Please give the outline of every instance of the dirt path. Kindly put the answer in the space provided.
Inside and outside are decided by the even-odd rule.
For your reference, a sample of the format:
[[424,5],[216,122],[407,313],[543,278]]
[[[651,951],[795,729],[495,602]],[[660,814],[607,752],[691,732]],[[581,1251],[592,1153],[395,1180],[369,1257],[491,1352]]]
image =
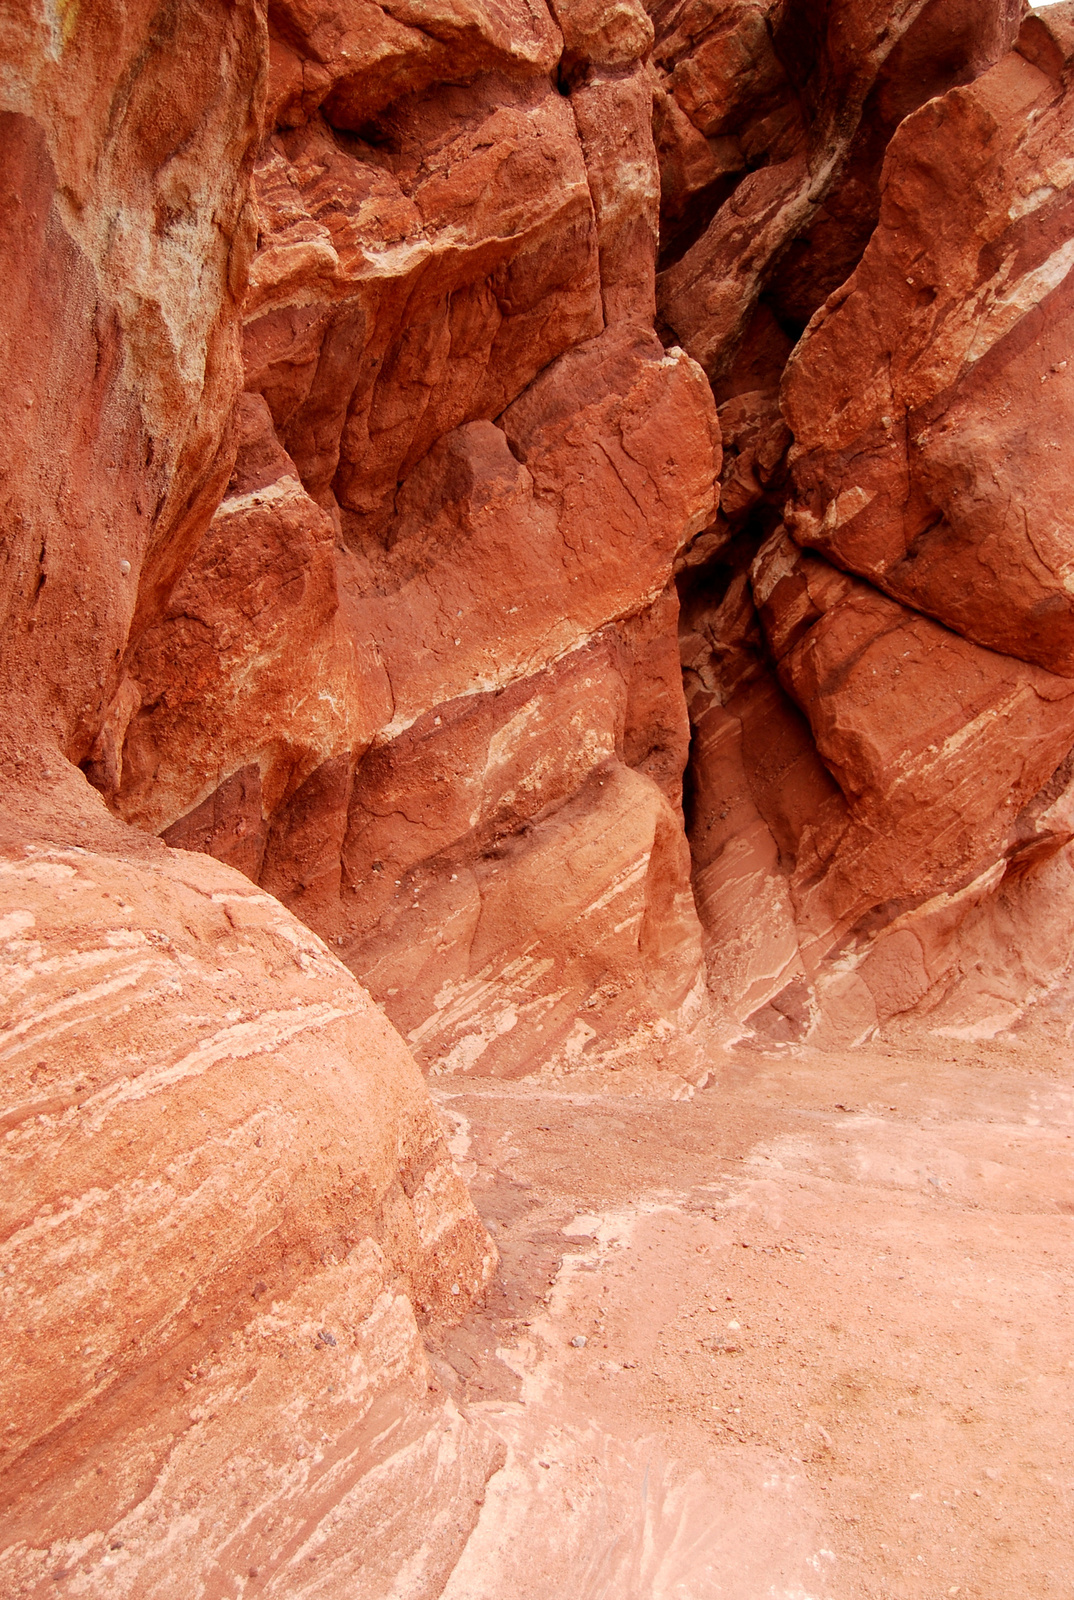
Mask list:
[[537,1085],[466,1081],[437,1095],[476,1200],[501,1248],[502,1275],[486,1311],[453,1334],[437,1365],[446,1387],[508,1447],[444,1600],[814,1600],[1072,1597],[1074,1592],[1074,1093],[1039,1056],[955,1048],[951,1054],[728,1055],[707,1087],[692,1094],[667,1072],[648,1081]]

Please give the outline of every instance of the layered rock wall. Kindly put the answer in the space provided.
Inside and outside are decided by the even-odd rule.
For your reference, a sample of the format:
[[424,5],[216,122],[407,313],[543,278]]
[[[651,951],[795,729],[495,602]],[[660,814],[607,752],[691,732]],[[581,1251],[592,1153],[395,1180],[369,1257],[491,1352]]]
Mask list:
[[[238,865],[332,942],[435,1072],[561,1070],[622,1056],[696,1024],[710,997],[720,1014],[792,1036],[855,1038],[906,1006],[901,978],[882,996],[847,969],[887,970],[872,947],[884,923],[974,884],[1016,854],[1018,883],[1066,839],[1038,794],[1069,749],[1061,461],[1031,517],[1024,508],[1040,436],[1062,420],[1064,249],[1062,7],[1023,25],[1020,6],[933,0],[896,10],[709,5],[445,13],[433,31],[345,6],[271,8],[269,97],[251,190],[259,231],[243,306],[245,391],[230,422],[239,450],[228,488],[196,553],[132,639],[87,770],[114,810],[138,826]],[[990,420],[998,387],[1032,395],[1033,429],[1019,400],[1002,439]],[[677,814],[691,726],[689,866]],[[671,649],[678,599],[690,723]],[[936,1000],[938,971],[923,958],[920,1000]],[[824,560],[865,582],[840,591]],[[887,671],[898,694],[865,691]],[[984,733],[1009,730],[994,758]]]
[[[103,1597],[202,1592],[260,1570],[269,1593],[380,1593],[369,1567],[388,1571],[427,1536],[405,1510],[416,1480],[428,1495],[475,1504],[491,1461],[488,1445],[469,1435],[454,1438],[457,1466],[445,1476],[436,1455],[461,1430],[433,1395],[421,1329],[452,1318],[482,1292],[495,1256],[451,1161],[413,1061],[382,1014],[319,940],[244,876],[204,856],[134,845],[98,818],[94,844],[57,844],[52,806],[37,818],[8,816],[0,874],[4,996],[3,1297],[2,1589],[12,1596],[54,1592],[57,1582]],[[434,1578],[466,1529],[426,1555]],[[409,1446],[411,1460],[385,1475],[382,1457]],[[385,1527],[358,1545],[353,1530],[365,1521]]]
[[[772,1038],[860,1039],[892,1016],[935,1011],[934,1025],[986,1033],[1015,1024],[1025,1001],[1042,998],[1066,967],[1070,918],[1067,804],[1074,703],[1066,641],[1069,467],[1062,441],[1070,410],[1067,358],[1072,226],[1068,191],[1070,8],[993,19],[992,30],[952,29],[945,67],[956,85],[940,93],[935,70],[919,80],[932,97],[914,110],[920,29],[934,32],[945,14],[930,6],[910,26],[867,104],[904,112],[887,144],[872,230],[856,268],[817,305],[788,359],[776,335],[793,335],[787,284],[825,239],[858,174],[850,154],[812,222],[767,280],[743,342],[725,338],[715,373],[727,449],[722,512],[682,571],[684,660],[694,728],[692,835],[698,904],[719,1000]],[[665,314],[703,356],[708,301],[683,276],[719,233],[720,211],[701,240],[666,275]],[[1053,955],[1028,974],[1016,941],[998,930],[1026,924],[1028,906],[1050,926]],[[997,943],[981,950],[986,921]]]
[[[108,1597],[229,1592],[260,1569],[264,1592],[382,1594],[403,1560],[432,1593],[451,1566],[490,1467],[490,1448],[434,1393],[422,1333],[457,1318],[483,1291],[496,1256],[456,1173],[413,1059],[382,1013],[319,938],[231,865],[169,847],[112,817],[84,776],[118,772],[126,722],[137,706],[124,664],[209,531],[243,439],[240,311],[257,234],[249,182],[260,137],[269,41],[255,5],[9,7],[2,22],[4,461],[0,470],[3,582],[0,850],[0,1077],[2,1084],[0,1314],[5,1425],[0,1442],[0,1588],[11,1597],[71,1591]],[[415,1486],[454,1507],[442,1536],[416,1515]]]
[[915,0],[899,6],[692,0],[375,6],[356,0],[45,7],[25,1],[0,20],[5,367],[0,728],[5,1207],[5,1593],[243,1593],[358,1595],[437,1595],[478,1505],[493,1453],[477,1427],[438,1397],[421,1340],[479,1297],[496,1258],[453,1169],[418,1073],[561,1074],[662,1056],[699,1082],[713,1038],[851,1044],[904,1018],[971,1035],[1016,1027],[1062,976],[1074,928],[1074,645],[1069,515],[1072,7],[1024,15],[1014,0]]
[[260,233],[243,311],[246,393],[236,411],[241,446],[229,487],[197,552],[156,617],[130,646],[111,716],[113,756],[89,770],[115,810],[139,826],[236,863],[330,940],[436,1072],[568,1066],[585,1049],[637,1047],[697,1016],[704,982],[680,806],[688,731],[675,644],[674,559],[714,514],[719,428],[701,369],[653,334],[659,193],[647,52],[653,27],[637,7],[445,14],[439,56],[425,30],[368,21],[359,7],[273,10],[271,102],[252,187]]
[[[1019,812],[1066,754],[1065,690],[1015,664],[1065,677],[1062,462],[1031,518],[1021,506],[1039,436],[1062,421],[1064,248],[1062,8],[1022,26],[1019,6],[933,0],[897,10],[713,5],[446,11],[430,32],[419,18],[332,4],[269,7],[266,105],[252,79],[237,161],[254,164],[248,203],[234,187],[228,320],[176,333],[215,379],[197,398],[230,481],[214,512],[207,448],[182,523],[164,515],[125,640],[71,749],[113,809],[136,825],[239,866],[329,939],[437,1072],[558,1070],[639,1048],[699,1017],[703,960],[720,1009],[743,1019],[773,1000],[813,1027],[827,968],[921,898],[965,888],[1004,855],[1048,852]],[[901,604],[925,665],[901,698],[848,713],[841,658],[852,614],[899,658],[882,594]],[[1022,730],[962,806],[931,747],[992,713]],[[874,586],[824,600],[825,626],[792,650],[778,614],[796,588],[824,588],[823,566],[802,566],[788,537]],[[676,818],[689,729],[670,642],[678,595],[696,751],[690,779],[692,870]],[[999,385],[1031,396],[1037,427],[1007,401],[1010,438],[980,426]],[[240,297],[244,395],[223,416]],[[922,616],[999,655],[991,664],[922,627]],[[942,678],[959,709],[915,708]],[[872,715],[882,715],[887,754],[873,748]],[[793,773],[790,794],[756,763]],[[726,440],[718,514],[712,486]],[[216,116],[211,138],[238,137]]]

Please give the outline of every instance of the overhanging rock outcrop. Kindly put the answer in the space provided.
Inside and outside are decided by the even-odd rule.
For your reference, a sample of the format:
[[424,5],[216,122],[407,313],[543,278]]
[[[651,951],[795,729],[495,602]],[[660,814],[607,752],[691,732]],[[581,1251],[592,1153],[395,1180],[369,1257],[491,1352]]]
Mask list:
[[[948,16],[951,86],[913,109],[914,73],[899,86],[900,51],[889,54],[882,105],[900,97],[905,114],[887,144],[872,230],[855,270],[817,305],[792,350],[786,274],[830,231],[840,193],[857,182],[850,157],[811,226],[766,279],[745,336],[725,334],[717,383],[727,452],[722,515],[684,562],[684,662],[694,727],[692,840],[696,890],[714,985],[722,1003],[771,1038],[861,1039],[890,1018],[932,1013],[933,1026],[987,1034],[1015,1025],[1027,1001],[1043,999],[1065,971],[1071,924],[1069,757],[1074,731],[1069,625],[1069,468],[1063,443],[1071,415],[1069,302],[1074,249],[1069,183],[1071,9],[1063,6],[968,35]],[[677,322],[680,268],[669,268],[665,313],[689,347],[692,324]],[[943,21],[943,8],[926,7],[899,48]],[[683,259],[683,269],[719,230],[720,216]]]
[[329,940],[436,1072],[558,1070],[606,1050],[638,1049],[696,1020],[705,986],[680,808],[688,730],[675,644],[675,556],[714,516],[719,447],[714,403],[703,373],[680,349],[665,350],[653,332],[659,182],[652,133],[648,18],[629,7],[562,12],[571,45],[557,80],[561,32],[547,12],[445,14],[439,57],[426,36],[347,7],[274,8],[270,108],[252,185],[260,238],[243,307],[246,392],[236,412],[239,452],[230,485],[200,547],[156,616],[130,645],[94,776],[113,808],[139,826],[235,862]]

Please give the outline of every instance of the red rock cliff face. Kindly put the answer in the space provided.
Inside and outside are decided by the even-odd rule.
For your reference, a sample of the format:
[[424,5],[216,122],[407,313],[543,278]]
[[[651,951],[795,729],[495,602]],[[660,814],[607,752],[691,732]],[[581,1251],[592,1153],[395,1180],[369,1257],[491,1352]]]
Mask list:
[[665,350],[653,331],[659,185],[652,131],[651,24],[640,8],[444,12],[435,47],[424,24],[332,4],[272,9],[269,108],[252,187],[260,238],[243,307],[246,392],[235,414],[240,450],[230,485],[196,554],[148,627],[132,642],[92,776],[121,815],[179,845],[210,850],[262,883],[333,944],[435,1072],[561,1070],[590,1048],[638,1048],[697,1015],[704,984],[680,805],[688,732],[675,643],[674,558],[714,514],[719,448],[714,402],[703,372],[680,349]]
[[[665,316],[714,373],[727,449],[721,517],[690,554],[695,567],[684,574],[684,660],[695,733],[691,808],[695,885],[715,987],[724,1005],[771,1037],[861,1038],[892,1016],[933,1011],[934,1025],[988,1033],[1013,1024],[1025,1000],[1042,996],[1067,960],[1070,914],[1068,785],[1074,706],[1068,642],[1069,475],[1062,439],[1072,405],[1067,370],[1072,232],[1065,150],[1069,147],[1070,8],[966,30],[966,16],[927,7],[883,65],[835,182],[771,274],[760,276],[755,310],[718,312],[706,266],[744,183],[663,279]],[[862,198],[856,154],[873,119],[896,106],[904,113],[886,148],[867,245],[852,274],[818,303],[830,280],[817,252],[848,249],[847,196]],[[947,27],[947,88],[919,68],[922,40]],[[820,263],[814,303],[800,298],[808,262]],[[798,316],[810,321],[783,366]]]
[[[281,897],[366,981],[431,1071],[515,1073],[617,1059],[699,1019],[706,977],[720,1013],[782,1033],[853,1038],[965,977],[950,929],[997,898],[1036,896],[1066,835],[1040,794],[1070,748],[1062,464],[1034,466],[1063,416],[1061,285],[1068,270],[1061,159],[1066,80],[1062,8],[1022,26],[1020,5],[934,0],[909,7],[680,5],[444,14],[434,33],[350,7],[271,7],[268,106],[252,184],[259,238],[243,303],[245,392],[231,420],[239,451],[227,492],[193,558],[132,639],[87,770],[121,816],[176,843],[218,854]],[[942,958],[898,920],[951,893]],[[689,725],[694,728],[688,859],[678,812]],[[915,971],[885,974],[893,919]],[[679,595],[690,721],[671,649]],[[865,689],[907,657],[890,694]],[[726,443],[718,516],[712,492]]]
[[[232,414],[242,381],[239,311],[256,234],[249,179],[259,141],[268,40],[257,8],[214,5],[9,8],[3,20],[2,217],[5,452],[0,475],[3,581],[0,851],[0,1079],[3,1083],[0,1365],[5,1421],[0,1450],[0,1589],[10,1597],[54,1593],[65,1583],[99,1596],[212,1593],[267,1554],[284,1593],[303,1593],[312,1573],[302,1545],[318,1545],[317,1581],[352,1593],[417,1547],[425,1529],[363,1547],[329,1523],[337,1508],[402,1527],[434,1483],[472,1508],[490,1453],[434,1395],[419,1327],[455,1318],[482,1290],[495,1256],[454,1168],[412,1057],[370,998],[315,934],[228,864],[171,849],[111,817],[77,768],[106,772],[116,762],[130,689],[122,663],[205,538],[236,458]],[[403,1449],[407,1492],[373,1449],[370,1440],[389,1435]],[[466,1519],[445,1541],[426,1540],[429,1582],[448,1565]]]
[[[130,4],[10,8],[0,24],[3,263],[2,667],[5,1256],[4,1592],[35,1596],[76,1575],[85,1595],[229,1594],[258,1555],[263,1593],[382,1598],[405,1567],[413,1595],[438,1595],[490,1469],[490,1445],[434,1393],[420,1335],[480,1296],[495,1256],[451,1164],[413,1057],[432,1073],[560,1074],[674,1047],[686,1072],[713,1034],[850,1043],[928,1013],[931,1027],[996,1033],[1049,991],[1074,932],[1072,536],[1069,521],[1072,7],[1029,15],[1008,0],[639,4],[367,5],[360,0]],[[429,1535],[421,1498],[453,1510]]]

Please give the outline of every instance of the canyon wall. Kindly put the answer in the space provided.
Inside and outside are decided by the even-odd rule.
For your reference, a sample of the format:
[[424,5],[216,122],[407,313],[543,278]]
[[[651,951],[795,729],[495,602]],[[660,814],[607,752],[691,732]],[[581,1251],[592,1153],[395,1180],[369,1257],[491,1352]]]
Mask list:
[[[713,332],[733,325],[704,270],[721,218],[661,276],[666,318],[713,373],[727,451],[720,519],[683,578],[683,655],[693,728],[691,828],[697,902],[717,1001],[767,1039],[854,1043],[898,1016],[982,1037],[1016,1025],[1065,976],[1073,932],[1070,867],[1074,661],[1069,652],[1071,526],[1065,441],[1074,402],[1067,362],[1074,222],[1069,195],[1071,8],[988,19],[959,10],[949,52],[935,49],[935,30],[951,8],[924,8],[878,77],[850,150],[901,110],[876,182],[867,186],[856,156],[746,307],[712,356]],[[847,263],[849,215],[872,228],[854,271],[835,284]],[[938,62],[954,85],[939,95]]]
[[[1063,182],[1044,182],[1061,149],[1066,63],[1061,7],[1026,25],[1014,0],[936,0],[905,6],[617,6],[444,15],[432,37],[402,10],[389,26],[347,6],[271,7],[268,106],[251,189],[259,236],[242,307],[245,392],[233,415],[236,465],[204,539],[145,627],[133,632],[87,771],[117,813],[141,828],[235,864],[317,930],[370,988],[429,1071],[511,1074],[617,1064],[718,1019],[771,1037],[861,1038],[891,1015],[934,1005],[966,976],[950,932],[984,901],[1036,895],[1045,858],[1066,843],[1053,795],[1035,803],[1074,740],[1064,684],[1062,563],[1021,531],[1019,580],[980,582],[981,564],[1008,559],[995,523],[1018,524],[1037,439],[1027,434],[986,507],[955,482],[1012,440],[985,427],[999,384],[1033,386],[1036,316],[1058,353],[1063,324],[1043,302],[1065,273]],[[873,750],[872,712],[841,681],[843,610],[810,638],[836,652],[807,684],[776,612],[791,602],[773,574],[805,546],[814,589],[826,562],[872,585],[854,592],[895,654],[887,598],[903,606],[928,661],[877,709],[890,750]],[[961,800],[931,749],[987,715],[1018,725],[1001,764],[961,733],[949,756],[971,791]],[[957,381],[961,419],[940,462],[934,423]],[[1053,622],[996,630],[1017,590],[1022,611],[1058,606]],[[860,388],[873,408],[829,440],[832,413]],[[873,428],[883,430],[874,486],[854,479]],[[1044,982],[1016,965],[1008,1019]],[[1012,199],[1037,185],[1053,197],[1011,222]],[[683,839],[681,778],[691,736],[689,855]],[[686,700],[672,642],[681,600]],[[857,721],[838,752],[824,722]],[[902,343],[903,380],[887,377],[888,351]],[[1066,926],[1066,886],[1044,896]],[[950,706],[917,709],[936,681]],[[1058,426],[1065,380],[1046,391]],[[916,415],[931,404],[929,449]]]
[[[248,192],[264,102],[268,32],[254,6],[9,8],[3,20],[2,220],[5,453],[0,475],[3,578],[0,869],[2,1111],[0,1589],[9,1597],[70,1592],[105,1597],[232,1592],[267,1560],[276,1592],[381,1595],[402,1561],[435,1593],[476,1510],[493,1455],[438,1391],[422,1340],[478,1299],[496,1263],[408,1050],[364,990],[315,934],[229,864],[172,848],[114,818],[78,767],[108,760],[125,658],[204,539],[236,459],[233,414],[242,383],[240,310],[257,227]],[[422,1493],[452,1508],[441,1529],[420,1511]]]
[[1018,1027],[1065,976],[1074,929],[1074,591],[1069,469],[1073,6],[1026,15],[1014,0],[725,0],[368,4],[361,0],[52,6],[21,0],[0,19],[5,366],[0,737],[5,1119],[4,1337],[13,1389],[4,1439],[5,1592],[35,1596],[77,1576],[80,1594],[369,1594],[436,1595],[475,1514],[494,1449],[437,1391],[422,1342],[480,1298],[496,1257],[453,1168],[420,1074],[558,1075],[658,1060],[698,1083],[716,1042],[849,1044],[907,1025],[981,1035]]
[[235,415],[239,450],[229,485],[200,546],[152,623],[131,642],[92,776],[119,815],[177,845],[210,851],[251,875],[315,928],[359,975],[432,1072],[564,1070],[590,1048],[636,1051],[699,1015],[705,985],[680,798],[689,735],[675,636],[674,558],[714,516],[719,435],[711,389],[698,365],[654,334],[659,178],[651,127],[650,21],[638,6],[580,8],[558,17],[521,3],[504,11],[444,12],[437,47],[403,8],[389,26],[357,6],[272,7],[268,110],[251,189],[259,236],[243,306],[245,393]]

